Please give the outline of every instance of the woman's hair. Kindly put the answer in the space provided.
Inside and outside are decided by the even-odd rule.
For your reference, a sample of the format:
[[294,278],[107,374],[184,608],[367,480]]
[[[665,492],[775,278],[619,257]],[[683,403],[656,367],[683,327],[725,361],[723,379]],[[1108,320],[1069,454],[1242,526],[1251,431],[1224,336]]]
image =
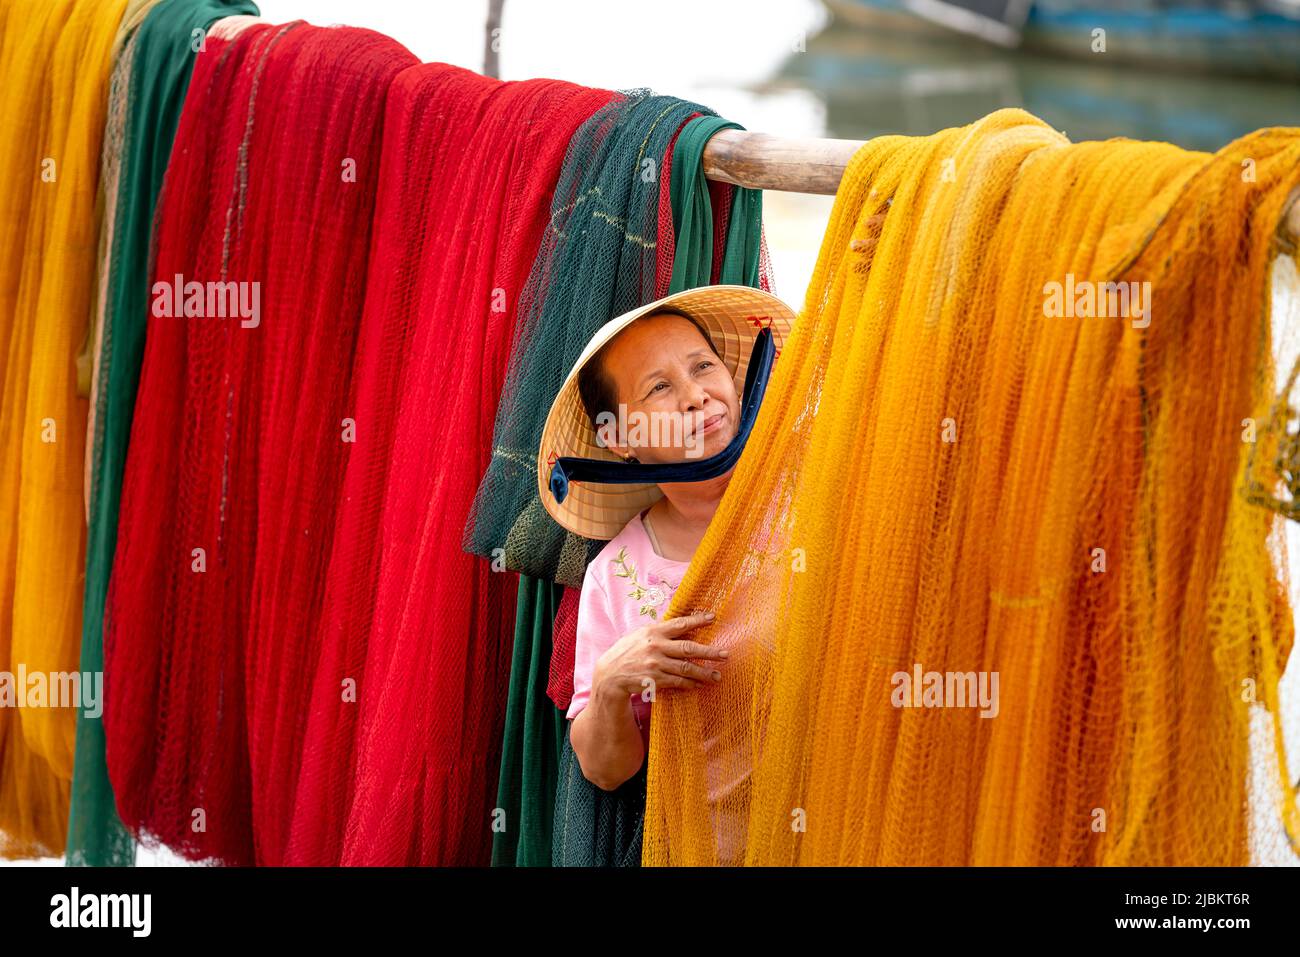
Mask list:
[[[578,375],[578,387],[580,398],[594,428],[598,427],[598,416],[603,412],[617,414],[617,396],[615,384],[604,369],[604,354],[614,340],[610,340],[583,366]],[[646,315],[672,314],[687,319],[697,328],[715,356],[721,357],[708,331],[696,318],[676,308],[670,307],[656,310]]]

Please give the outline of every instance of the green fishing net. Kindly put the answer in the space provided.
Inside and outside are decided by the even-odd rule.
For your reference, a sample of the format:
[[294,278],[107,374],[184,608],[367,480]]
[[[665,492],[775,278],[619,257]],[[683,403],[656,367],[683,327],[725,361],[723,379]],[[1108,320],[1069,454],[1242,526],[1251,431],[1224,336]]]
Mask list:
[[527,578],[528,587],[519,589],[516,605],[516,638],[511,671],[496,805],[502,810],[501,825],[493,834],[492,866],[550,866],[555,793],[567,722],[563,714],[546,695],[550,664],[552,626],[564,586]]

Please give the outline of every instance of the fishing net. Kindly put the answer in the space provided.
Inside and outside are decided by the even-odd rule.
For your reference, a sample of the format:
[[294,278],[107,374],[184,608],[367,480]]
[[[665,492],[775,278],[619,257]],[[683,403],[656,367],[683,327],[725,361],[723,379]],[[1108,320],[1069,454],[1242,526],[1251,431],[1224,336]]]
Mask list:
[[[1291,856],[1300,822],[1283,748],[1277,684],[1293,641],[1278,516],[1243,495],[1248,461],[1263,492],[1277,492],[1269,297],[1275,233],[1288,192],[1300,181],[1300,130],[1261,130],[1211,155],[1122,140],[1075,144],[1026,112],[1004,109],[970,125],[923,138],[879,137],[856,152],[842,181],[803,311],[775,372],[749,446],[669,611],[713,610],[719,619],[696,636],[733,649],[719,686],[658,696],[651,727],[644,864],[1231,865]],[[711,807],[710,781],[744,770],[749,783]],[[1251,809],[1261,805],[1274,827],[1253,827]],[[1252,721],[1263,731],[1264,747],[1251,751]],[[716,737],[725,745],[706,758],[701,742]]]
[[[126,0],[78,0],[32,4],[7,1],[0,5],[0,125],[0,181],[4,182],[0,239],[0,481],[0,662],[15,682],[8,689],[15,699],[0,707],[0,857],[61,855],[65,842],[76,727],[81,686],[58,678],[78,671],[81,619],[81,570],[85,543],[82,481],[86,403],[78,394],[75,357],[85,338],[93,301],[97,229],[96,195],[114,40]],[[45,700],[27,697],[31,685],[19,676],[37,677]]]
[[465,549],[531,576],[579,587],[587,563],[599,549],[599,544],[566,531],[547,516],[536,493],[536,453],[546,414],[568,371],[593,332],[610,318],[655,298],[662,165],[668,145],[688,117],[705,112],[703,106],[635,89],[611,102],[576,133],[551,205],[551,221],[520,301],[520,319],[496,416],[491,460],[477,491],[465,533]]
[[527,579],[521,584],[516,601],[515,645],[513,650],[495,811],[499,816],[493,827],[492,866],[549,866],[551,862],[553,823],[559,763],[563,748],[566,729],[565,717],[543,693],[551,659],[551,628],[564,587],[553,583]]
[[[118,36],[123,45],[112,74],[103,157],[106,208],[101,237],[101,265],[91,366],[93,372],[87,433],[86,484],[89,519],[80,665],[83,671],[103,671],[103,615],[117,532],[119,494],[143,350],[149,280],[149,254],[154,211],[193,66],[192,32],[229,13],[256,13],[255,5],[245,0],[149,0],[130,5]],[[134,858],[134,841],[118,819],[105,760],[105,742],[102,719],[79,712],[67,850],[68,863],[95,866],[130,864]]]
[[[89,607],[83,597],[81,670],[102,673],[102,626],[103,592],[92,585],[96,551],[102,550],[102,528],[97,531],[91,524],[94,471],[90,462],[99,455],[94,436],[103,423],[96,420],[94,356],[101,347],[109,269],[109,252],[114,241],[127,106],[127,93],[136,52],[136,39],[139,26],[159,0],[128,0],[113,43],[111,72],[96,201],[99,231],[95,301],[85,342],[76,358],[78,394],[89,396],[85,435],[85,468],[82,485],[87,518],[87,590],[99,592],[95,604]],[[127,865],[134,862],[134,843],[117,817],[104,759],[102,714],[78,713],[65,861],[70,865],[83,865],[93,857],[97,863]],[[104,568],[103,585],[106,591],[108,569]],[[138,277],[142,287],[147,281],[147,276]],[[95,635],[88,647],[87,632]],[[116,514],[112,526],[115,535]]]
[[[599,300],[650,301],[668,280],[674,236],[670,218],[665,231],[662,215],[667,209],[673,145],[686,118],[701,115],[696,105],[634,89],[618,96],[580,127],[569,145],[551,205],[551,219],[538,256],[532,266],[498,416],[499,433],[505,404],[517,402],[520,382],[536,383],[539,371],[560,383],[565,355],[545,348],[549,338],[536,327],[545,319],[574,341],[586,323],[603,324]],[[512,647],[512,675],[498,787],[499,824],[493,828],[494,865],[542,866],[551,863],[558,766],[573,774],[573,754],[565,751],[566,720],[544,695],[544,676],[550,677],[552,627],[559,595],[550,579],[519,575],[517,624]],[[500,456],[522,456],[494,438],[493,459],[476,496],[476,510],[483,502]],[[489,519],[473,511],[465,530],[468,548],[476,521],[485,526]],[[593,292],[596,310],[575,316],[560,307],[586,307]],[[570,289],[569,300],[557,299],[547,315],[543,308],[549,297]],[[582,567],[593,552],[579,539],[570,535],[572,545],[583,549]],[[512,478],[534,481],[532,469],[516,469]],[[509,560],[503,548],[488,550],[499,565]],[[563,531],[552,524],[546,531]]]
[[[315,29],[286,38],[286,50],[266,64],[265,89],[281,89],[286,119],[249,175],[263,174],[296,213],[293,221],[271,207],[250,207],[250,223],[269,239],[258,275],[300,272],[292,284],[281,279],[281,295],[270,297],[264,352],[280,359],[257,384],[260,409],[256,540],[257,550],[246,642],[247,707],[256,859],[259,864],[282,864],[287,841],[313,671],[319,650],[319,624],[332,523],[339,507],[344,471],[354,435],[350,389],[353,354],[362,321],[367,262],[381,166],[385,104],[396,76],[419,61],[399,43],[369,30]],[[275,183],[280,169],[300,182],[295,163],[315,172],[319,179],[302,185],[299,197]]]
[[583,867],[637,867],[641,862],[646,791],[647,765],[643,764],[636,774],[613,791],[601,790],[585,778],[570,742],[571,722],[566,720],[560,769],[555,801],[556,805],[553,838],[552,863],[556,866]]
[[[701,173],[703,145],[716,130],[736,126],[686,102],[637,90],[610,104],[574,136],[552,205],[552,228],[533,268],[531,322],[520,329],[498,417],[493,463],[480,487],[466,535],[468,548],[476,531],[495,521],[504,527],[492,489],[509,480],[516,501],[539,510],[535,472],[537,438],[501,440],[501,436],[543,424],[522,422],[521,416],[533,417],[539,402],[548,407],[573,361],[594,332],[611,317],[676,288],[718,282],[758,282],[761,193],[708,182]],[[550,615],[522,615],[514,641],[514,674],[531,676],[513,685],[499,795],[506,825],[495,835],[495,863],[539,864],[537,850],[553,841],[556,864],[636,863],[637,846],[606,842],[610,821],[617,821],[611,832],[637,842],[644,789],[633,784],[610,796],[583,778],[565,733],[561,739],[559,793],[549,772],[557,759],[548,730],[564,719],[546,695],[553,663],[550,651],[555,604],[550,580],[520,575],[519,608],[548,604]],[[594,550],[591,542],[566,533],[548,517],[536,530],[565,550],[564,538],[576,549],[580,566],[567,573],[579,579]],[[519,441],[530,443],[526,479],[515,464],[525,453],[508,445]],[[530,555],[545,547],[516,537],[515,545]],[[510,566],[512,546],[487,550]],[[515,780],[536,782],[530,790],[507,789]],[[516,523],[509,536],[528,534],[528,525]],[[492,470],[509,466],[515,474]],[[572,683],[571,644],[568,669]],[[547,805],[555,807],[553,823]]]
[[[670,260],[673,236],[670,223],[665,244],[661,216],[667,196],[672,146],[686,117],[699,115],[693,104],[636,90],[620,95],[579,129],[570,145],[552,203],[551,224],[530,275],[528,316],[537,323],[545,297],[570,285],[562,269],[590,267],[582,253],[599,249],[610,262],[596,261],[606,282],[596,284],[598,296],[617,296],[620,275],[631,288],[630,295],[652,299],[667,274],[658,261],[666,254]],[[512,685],[506,721],[498,801],[504,824],[494,831],[493,862],[499,865],[548,865],[551,861],[559,767],[570,778],[577,763],[567,745],[567,721],[543,695],[541,670],[532,665],[545,660],[549,676],[552,624],[556,614],[552,581],[520,574],[518,597],[520,615],[513,642],[512,674],[528,671],[528,681]],[[503,397],[511,400],[521,375],[519,366],[536,357],[521,350],[526,327],[520,326]],[[475,501],[480,502],[502,446],[494,441],[494,458]],[[549,615],[524,615],[524,609],[544,605],[551,609]],[[559,734],[553,749],[548,731],[553,726]],[[574,785],[583,793],[591,785],[584,780]],[[533,334],[533,343],[545,343],[545,337]],[[513,781],[533,785],[513,789]],[[585,246],[600,237],[600,246]],[[467,537],[476,518],[472,512]],[[557,365],[564,357],[551,355]]]
[[78,395],[89,397],[86,426],[86,456],[83,486],[87,526],[90,519],[90,506],[96,424],[95,377],[95,358],[102,345],[102,333],[109,272],[108,259],[114,233],[127,106],[127,95],[135,52],[136,33],[149,12],[163,0],[127,0],[112,47],[108,97],[96,199],[97,221],[100,226],[96,259],[96,282],[94,304],[86,336],[76,357]]
[[576,641],[577,619],[581,589],[566,587],[557,609],[553,629],[551,658],[547,689],[547,695],[557,708],[566,712],[571,702],[574,691],[574,662]]
[[[320,624],[320,661],[314,684],[286,862],[309,864],[488,864],[515,618],[516,578],[462,551],[461,535],[477,483],[491,454],[493,419],[525,284],[547,226],[552,196],[570,138],[613,94],[553,80],[499,82],[444,63],[403,71],[390,90],[370,274],[351,407],[358,438],[350,453]],[[351,682],[360,692],[350,701],[339,691]]]
[[[109,770],[123,820],[145,843],[162,842],[188,858],[234,863],[275,862],[292,791],[295,746],[301,733],[328,540],[347,452],[345,426],[351,356],[360,320],[387,91],[393,78],[416,59],[399,44],[373,31],[292,24],[250,24],[232,40],[210,34],[195,66],[159,203],[151,309],[121,497],[119,535],[107,602],[104,647],[109,679],[105,724]],[[229,283],[237,297],[214,300],[210,286],[199,315],[177,309],[192,283]]]

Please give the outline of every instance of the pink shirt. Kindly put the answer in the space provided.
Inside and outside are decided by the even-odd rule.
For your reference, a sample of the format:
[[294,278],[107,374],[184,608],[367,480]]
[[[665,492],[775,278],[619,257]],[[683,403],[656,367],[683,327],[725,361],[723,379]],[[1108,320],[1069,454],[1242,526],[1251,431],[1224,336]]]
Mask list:
[[[615,538],[609,541],[587,568],[580,598],[576,636],[574,692],[566,717],[574,718],[589,704],[595,663],[621,637],[652,621],[662,621],[672,598],[690,563],[664,558],[654,551],[641,517],[638,513],[624,527]],[[634,713],[648,751],[650,703],[643,700],[640,691],[630,695]]]
[[[655,552],[639,513],[602,549],[586,569],[578,611],[575,659],[574,692],[566,717],[573,720],[589,703],[595,662],[623,636],[651,621],[662,621],[690,563],[666,559]],[[704,734],[701,745],[707,768],[708,799],[716,818],[719,864],[737,864],[744,858],[746,802],[738,802],[731,797],[747,784],[751,771],[748,740],[724,740],[720,734]],[[641,692],[632,692],[629,697],[648,755],[650,702],[642,700]],[[738,681],[737,669],[745,659],[744,645],[734,646],[727,666]],[[674,693],[707,694],[711,689],[706,687]]]

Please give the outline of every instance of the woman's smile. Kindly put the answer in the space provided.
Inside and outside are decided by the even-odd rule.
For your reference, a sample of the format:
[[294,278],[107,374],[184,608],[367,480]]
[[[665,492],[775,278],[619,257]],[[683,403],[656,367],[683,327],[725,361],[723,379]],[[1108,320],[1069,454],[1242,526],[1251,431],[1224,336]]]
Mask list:
[[726,411],[707,417],[697,430],[698,435],[709,434],[716,431],[721,427],[726,418]]

